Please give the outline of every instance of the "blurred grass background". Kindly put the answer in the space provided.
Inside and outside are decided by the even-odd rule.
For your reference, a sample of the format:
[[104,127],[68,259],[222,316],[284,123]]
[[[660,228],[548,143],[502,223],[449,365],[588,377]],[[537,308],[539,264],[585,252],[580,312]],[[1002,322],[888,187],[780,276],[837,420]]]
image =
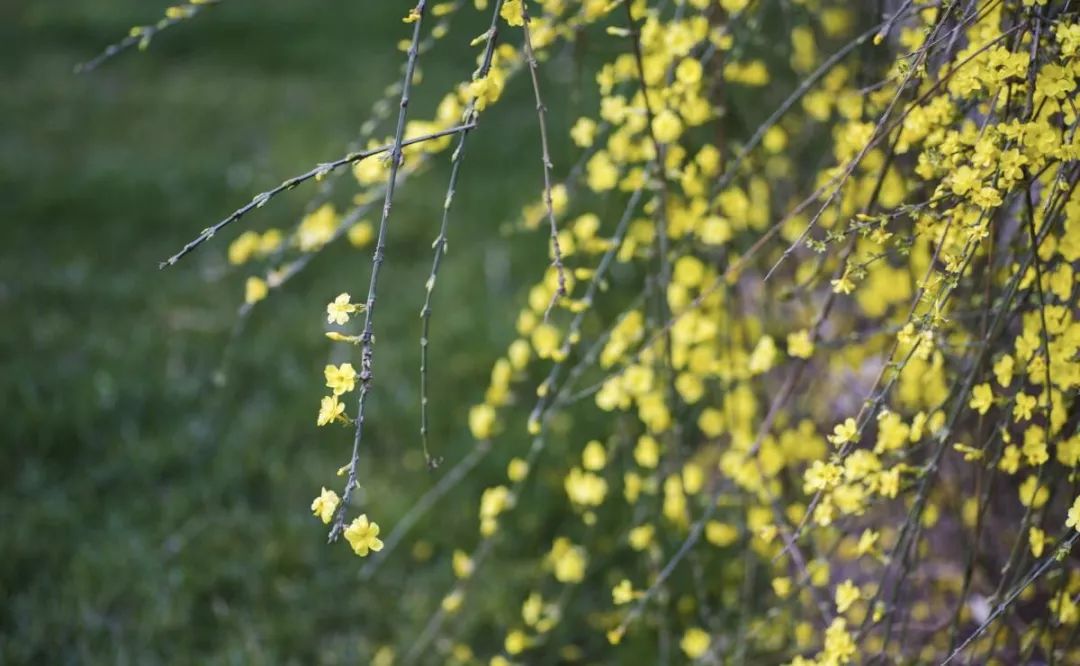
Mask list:
[[[225,388],[212,385],[242,297],[245,273],[227,269],[223,249],[243,228],[291,227],[314,190],[302,188],[266,206],[170,271],[158,272],[158,263],[203,228],[281,179],[343,153],[374,101],[398,75],[405,3],[231,1],[158,36],[147,53],[128,52],[86,76],[71,70],[136,25],[156,21],[168,3],[125,0],[94,2],[7,0],[0,7],[0,321],[2,452],[0,467],[0,663],[322,663],[364,660],[379,645],[408,641],[401,618],[423,622],[449,584],[451,547],[472,545],[476,532],[476,497],[528,443],[511,437],[415,531],[433,546],[412,556],[410,538],[370,584],[358,580],[360,561],[343,545],[325,546],[325,529],[307,511],[311,499],[349,457],[350,431],[314,428],[330,344],[322,337],[326,303],[341,291],[366,292],[371,254],[343,246],[327,250],[304,274],[257,309],[231,359]],[[481,399],[491,361],[511,339],[517,293],[543,270],[542,236],[501,238],[499,228],[539,191],[540,172],[530,88],[521,76],[471,139],[433,321],[433,445],[447,461],[435,475],[424,470],[418,442],[418,317],[448,171],[444,164],[405,185],[395,205],[377,322],[376,391],[370,404],[364,478],[369,512],[386,530],[472,446],[466,427],[467,406]],[[467,6],[446,40],[422,64],[424,76],[410,109],[415,118],[428,117],[450,82],[468,78],[474,49],[461,48],[488,20]],[[578,111],[561,99],[550,111],[556,138]],[[569,148],[561,138],[552,147],[564,167]]]

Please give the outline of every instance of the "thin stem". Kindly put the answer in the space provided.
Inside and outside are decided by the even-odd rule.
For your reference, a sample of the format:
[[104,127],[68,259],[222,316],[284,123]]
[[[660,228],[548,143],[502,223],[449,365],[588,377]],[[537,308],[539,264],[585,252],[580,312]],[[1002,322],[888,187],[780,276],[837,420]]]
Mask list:
[[[403,126],[399,128],[398,136],[393,143],[362,151],[352,153],[330,162],[321,163],[303,174],[287,179],[271,190],[258,194],[247,204],[239,208],[221,221],[206,229],[174,255],[159,264],[159,268],[163,269],[176,264],[182,258],[216,235],[222,229],[255,209],[260,208],[272,198],[309,180],[323,177],[338,168],[355,163],[392,150],[398,158],[391,166],[391,172],[396,175],[398,163],[400,159],[401,148],[454,134],[467,129],[471,129],[471,125],[466,124],[402,141],[400,137]],[[407,85],[403,99],[407,101]],[[392,184],[388,189],[388,193],[392,193],[393,189]]]
[[[373,258],[372,269],[364,315],[364,324],[361,336],[361,369],[359,375],[360,382],[353,448],[346,483],[341,502],[336,512],[328,540],[334,542],[344,529],[345,515],[353,492],[357,485],[357,472],[360,444],[362,439],[366,402],[371,389],[373,378],[374,343],[373,328],[378,280],[385,253],[386,238],[398,171],[402,161],[403,136],[406,122],[410,90],[418,54],[418,47],[426,4],[426,0],[419,0],[413,12],[416,17],[412,39],[408,52],[408,62],[403,80],[398,119],[393,143],[390,149],[390,163],[382,214]],[[445,135],[462,130],[455,128],[441,133]]]
[[106,47],[101,53],[90,60],[77,64],[74,69],[76,74],[88,73],[94,70],[106,61],[135,46],[141,50],[148,47],[152,38],[162,31],[177,24],[193,18],[205,8],[218,4],[225,0],[202,0],[202,2],[190,2],[171,7],[167,11],[167,15],[153,24],[138,26],[131,29],[126,37]]
[[552,263],[557,272],[557,288],[545,311],[544,318],[546,322],[551,311],[557,302],[567,295],[565,272],[552,199],[551,171],[553,166],[550,156],[546,124],[546,109],[541,96],[537,63],[532,45],[530,25],[531,18],[528,11],[527,0],[523,0],[522,5],[523,18],[524,52],[530,75],[535,101],[541,140],[544,187],[543,196],[549,223],[553,257]]
[[[433,258],[431,271],[425,286],[425,299],[421,311],[420,366],[421,420],[420,431],[423,454],[430,470],[439,464],[439,460],[431,456],[429,447],[428,384],[429,349],[430,339],[429,335],[432,310],[432,298],[441,264],[447,248],[450,210],[454,197],[464,155],[466,140],[469,130],[476,126],[479,114],[474,100],[468,105],[465,114],[469,127],[460,131],[458,144],[453,153],[451,172],[444,201],[439,234],[433,244]],[[487,34],[487,42],[481,66],[475,75],[481,79],[489,73],[498,36],[498,17],[503,0],[497,0],[494,6],[491,25]]]

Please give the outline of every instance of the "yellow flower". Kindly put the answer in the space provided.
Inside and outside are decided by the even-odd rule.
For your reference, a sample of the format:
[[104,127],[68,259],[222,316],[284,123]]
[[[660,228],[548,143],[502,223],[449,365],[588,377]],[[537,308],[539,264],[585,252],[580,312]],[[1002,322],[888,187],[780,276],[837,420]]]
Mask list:
[[283,240],[283,236],[280,230],[271,228],[266,231],[258,240],[258,245],[256,252],[261,255],[268,255],[278,249],[281,245]]
[[963,455],[964,460],[969,462],[981,460],[983,457],[983,452],[979,449],[963,443],[956,443],[952,448]]
[[444,597],[441,603],[441,607],[447,614],[453,614],[459,610],[463,601],[464,596],[462,590],[454,590],[453,592]]
[[522,605],[522,618],[527,625],[534,626],[540,622],[544,609],[543,597],[533,591]]
[[245,284],[245,302],[249,304],[254,304],[264,299],[268,294],[269,289],[267,284],[263,279],[256,277],[249,277]]
[[[1026,506],[1036,509],[1040,508],[1045,504],[1049,497],[1049,491],[1046,486],[1039,484],[1037,476],[1031,474],[1020,486],[1018,490],[1021,503]],[[1078,518],[1080,518],[1080,512],[1078,512]]]
[[711,407],[707,407],[700,413],[697,423],[698,426],[707,437],[716,437],[723,433],[725,425],[724,416],[722,411]]
[[507,467],[507,476],[510,481],[515,482],[523,480],[527,475],[529,471],[529,466],[528,462],[520,458],[516,457],[511,459]]
[[1045,432],[1043,428],[1036,426],[1031,426],[1024,433],[1024,442],[1021,450],[1030,466],[1036,467],[1044,463],[1049,459],[1049,455],[1046,444]]
[[711,245],[721,245],[729,241],[732,236],[731,225],[729,221],[722,217],[713,215],[707,218],[702,222],[699,232],[702,242]]
[[460,550],[455,550],[452,555],[452,567],[454,574],[457,578],[468,578],[474,570],[474,565],[473,561],[468,554]]
[[365,514],[353,520],[343,533],[345,537],[357,555],[364,557],[368,555],[370,551],[377,552],[383,549],[383,542],[377,538],[380,530],[378,523],[370,522]]
[[1019,468],[1021,457],[1021,451],[1016,445],[1008,445],[1004,450],[998,466],[1003,471],[1009,474],[1015,474]]
[[831,280],[830,283],[834,293],[849,294],[853,292],[855,288],[855,283],[851,280],[847,271],[840,277],[842,278]]
[[1067,528],[1074,528],[1080,531],[1080,496],[1077,496],[1067,514],[1067,519],[1065,524]]
[[952,175],[951,190],[956,194],[962,196],[977,186],[981,180],[979,173],[967,165],[963,165],[954,171]]
[[698,627],[692,627],[685,632],[680,642],[680,647],[687,656],[691,659],[697,659],[701,657],[708,651],[711,641],[710,635],[705,631]]
[[1013,419],[1018,422],[1024,420],[1028,420],[1032,418],[1032,412],[1037,403],[1037,399],[1033,396],[1028,395],[1024,393],[1017,394],[1013,412]]
[[468,419],[470,430],[474,438],[480,440],[488,439],[492,436],[495,427],[497,414],[494,408],[490,405],[482,403],[474,406],[470,409]]
[[777,597],[782,599],[786,598],[790,595],[792,587],[792,582],[790,577],[785,576],[774,578],[771,582],[773,590]]
[[384,645],[377,650],[370,661],[371,666],[393,666],[395,659],[395,651],[391,646]]
[[631,547],[637,551],[643,551],[653,542],[655,531],[654,525],[649,524],[644,524],[631,529],[628,535],[628,541]]
[[356,373],[351,363],[344,363],[339,366],[330,365],[326,365],[324,369],[324,374],[326,381],[326,386],[332,389],[334,396],[338,396],[351,391],[355,388]]
[[634,451],[634,456],[636,461],[641,467],[648,468],[655,468],[659,461],[660,452],[658,442],[652,437],[648,435],[643,435],[639,439]]
[[317,419],[317,426],[324,426],[337,420],[342,414],[345,408],[344,404],[340,403],[336,395],[323,397],[321,403]]
[[361,221],[351,226],[347,233],[347,237],[350,243],[357,248],[363,248],[370,244],[374,238],[375,233],[372,224],[367,221]]
[[772,368],[777,352],[775,342],[771,336],[766,335],[759,340],[751,354],[748,363],[748,369],[751,375],[762,374]]
[[565,491],[572,502],[577,505],[586,506],[597,506],[603,503],[607,490],[607,483],[603,478],[590,472],[583,472],[580,468],[574,467],[566,476],[564,482]]
[[993,401],[993,393],[989,383],[983,383],[974,387],[972,391],[972,397],[970,401],[969,406],[979,412],[979,414],[985,414],[991,406]]
[[674,112],[668,109],[663,109],[654,119],[652,125],[655,136],[658,142],[663,143],[669,143],[677,140],[682,133],[683,129],[682,123],[678,115]]
[[635,592],[630,581],[624,578],[612,591],[613,604],[620,605],[630,603],[636,597]]
[[874,530],[867,528],[862,533],[856,546],[856,553],[860,557],[873,552],[881,533]]
[[336,493],[323,487],[320,496],[316,497],[311,505],[311,509],[314,515],[320,518],[327,525],[330,521],[334,513],[340,502],[340,499]]
[[851,441],[857,436],[858,428],[855,419],[849,417],[841,424],[837,424],[834,428],[833,434],[828,436],[827,439],[836,446],[840,446]]
[[814,344],[810,337],[809,331],[804,329],[787,335],[787,343],[788,353],[791,357],[806,359],[811,357],[814,351]]
[[333,238],[338,222],[338,216],[332,204],[324,204],[303,219],[297,231],[297,242],[301,250],[305,252],[311,252],[319,249]]
[[595,140],[596,122],[588,117],[581,117],[575,123],[573,127],[570,131],[570,135],[574,143],[579,147],[586,148],[591,146]]
[[339,403],[336,395],[327,395],[323,400],[319,407],[319,418],[315,420],[315,425],[326,425],[335,421],[341,416],[341,412],[345,411],[345,405]]
[[739,533],[737,528],[729,524],[716,521],[709,521],[705,526],[705,532],[706,540],[710,543],[718,547],[725,547],[735,543],[738,539]]
[[507,653],[511,655],[516,655],[524,651],[529,645],[529,639],[521,630],[513,630],[507,634],[504,643],[504,647]]
[[1049,606],[1056,613],[1058,618],[1058,622],[1063,625],[1075,625],[1080,617],[1080,612],[1078,612],[1078,606],[1072,599],[1067,590],[1060,590],[1051,600]]
[[500,10],[500,16],[511,26],[524,26],[523,7],[522,0],[505,0]]
[[701,63],[697,59],[691,58],[685,58],[678,63],[675,73],[677,81],[687,85],[695,85],[701,81],[703,70]]
[[349,320],[350,314],[358,311],[359,306],[350,303],[350,295],[347,293],[340,293],[335,300],[327,305],[328,323],[334,323],[340,325],[347,323]]
[[592,471],[597,471],[603,469],[607,461],[607,455],[602,443],[596,440],[591,440],[585,447],[582,453],[583,468]]
[[840,481],[842,477],[843,471],[839,466],[832,463],[826,463],[820,460],[816,460],[804,471],[804,493],[809,494],[834,488]]
[[248,230],[241,234],[229,245],[227,253],[229,263],[235,265],[239,265],[246,262],[258,251],[259,243],[259,236],[256,232]]
[[590,189],[597,192],[601,192],[613,189],[618,182],[619,172],[618,168],[605,151],[601,150],[594,154],[586,164],[587,182]]
[[560,338],[561,337],[558,329],[551,325],[546,323],[542,323],[533,330],[531,337],[532,344],[537,354],[541,358],[553,358],[559,352]]
[[1041,557],[1045,547],[1046,536],[1044,531],[1036,527],[1031,527],[1029,531],[1029,542],[1032,554],[1036,558]]
[[497,74],[498,70],[492,69],[487,75],[482,78],[476,79],[471,82],[468,87],[468,91],[469,97],[475,101],[477,111],[482,111],[490,104],[494,103],[500,98],[504,85],[504,81],[501,74]]
[[554,542],[551,550],[548,555],[548,561],[553,566],[555,578],[560,582],[567,583],[579,583],[584,579],[584,575],[587,564],[587,560],[584,548],[574,545],[564,537],[559,537]]
[[850,580],[846,580],[838,586],[835,593],[835,601],[838,613],[843,614],[860,598],[861,594],[859,588]]
[[854,640],[847,630],[846,620],[842,618],[835,618],[825,632],[824,651],[822,662],[833,664],[841,664],[848,663],[858,650]]
[[1005,355],[994,364],[993,369],[996,378],[999,384],[1004,387],[1009,387],[1013,378],[1014,368],[1014,360],[1012,356]]

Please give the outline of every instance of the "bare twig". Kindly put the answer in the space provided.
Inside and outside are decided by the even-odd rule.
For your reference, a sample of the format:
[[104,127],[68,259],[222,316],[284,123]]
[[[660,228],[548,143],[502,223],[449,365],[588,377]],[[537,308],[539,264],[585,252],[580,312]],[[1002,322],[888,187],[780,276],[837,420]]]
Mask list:
[[[307,181],[325,176],[334,170],[392,150],[400,159],[400,152],[403,147],[451,135],[472,127],[466,124],[403,141],[397,140],[393,143],[362,151],[352,153],[336,160],[320,164],[306,172],[288,179],[272,189],[257,195],[248,203],[214,225],[206,229],[170,258],[160,263],[159,268],[163,269],[175,264],[182,258],[208,240],[212,239],[220,230],[253,210],[261,207],[274,197]],[[391,167],[391,171],[396,175],[399,158]],[[387,188],[392,191],[392,187]]]
[[[393,143],[390,148],[390,165],[381,219],[372,264],[372,269],[364,313],[364,324],[361,336],[361,369],[359,375],[360,382],[353,448],[341,502],[335,513],[328,540],[335,541],[344,529],[345,517],[352,494],[357,485],[359,449],[362,438],[366,403],[373,382],[374,340],[373,330],[378,280],[385,253],[386,236],[398,171],[402,161],[403,136],[406,122],[410,91],[418,55],[418,47],[426,4],[426,0],[419,0],[413,12],[415,17],[413,34],[408,53],[408,62],[403,80],[399,114]],[[459,127],[439,134],[445,135],[460,131]]]

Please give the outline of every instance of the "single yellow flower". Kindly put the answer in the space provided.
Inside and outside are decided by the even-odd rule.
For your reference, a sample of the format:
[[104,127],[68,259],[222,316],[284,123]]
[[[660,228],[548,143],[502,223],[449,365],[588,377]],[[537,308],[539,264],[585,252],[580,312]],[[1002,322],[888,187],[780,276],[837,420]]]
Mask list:
[[328,323],[334,323],[340,325],[347,323],[351,314],[358,311],[360,307],[355,304],[350,303],[350,295],[347,293],[341,293],[334,301],[327,305]]
[[1046,540],[1046,536],[1044,531],[1036,527],[1031,527],[1029,531],[1029,542],[1032,555],[1037,558],[1042,556],[1045,546]]
[[325,365],[324,374],[327,387],[332,389],[334,395],[338,396],[351,391],[355,388],[356,373],[354,367],[349,363],[344,363],[339,366],[329,365]]
[[522,0],[505,0],[500,10],[500,16],[511,26],[524,26],[523,5]]
[[375,234],[374,228],[370,222],[366,221],[361,221],[351,226],[347,233],[347,237],[349,241],[354,247],[362,249],[367,246],[374,240]]
[[691,659],[697,659],[701,657],[708,651],[711,641],[710,635],[702,629],[697,627],[692,627],[685,632],[680,642],[680,646],[684,653]]
[[320,408],[317,419],[317,426],[324,426],[337,420],[343,413],[345,406],[338,400],[337,396],[327,396],[322,398]]
[[629,603],[635,599],[635,592],[631,583],[628,579],[623,579],[612,591],[613,604],[618,605],[623,605]]
[[1033,410],[1037,403],[1036,397],[1028,395],[1024,393],[1019,393],[1016,397],[1013,412],[1013,419],[1018,422],[1031,419]]
[[837,587],[835,594],[835,600],[838,614],[843,614],[860,598],[861,594],[859,588],[850,580],[846,580]]
[[474,438],[478,440],[485,440],[490,438],[494,433],[497,420],[497,414],[495,409],[490,405],[482,403],[473,406],[469,411],[468,419],[470,430]]
[[855,288],[855,283],[851,280],[847,271],[840,277],[842,278],[831,280],[830,284],[833,288],[834,293],[849,294],[853,292]]
[[371,552],[377,552],[383,549],[383,542],[377,538],[380,530],[378,523],[370,522],[365,514],[353,520],[345,530],[344,535],[356,554],[362,557],[366,556]]
[[814,344],[810,337],[810,332],[804,329],[787,335],[787,343],[788,353],[791,357],[806,359],[811,357],[814,351]]
[[582,454],[583,466],[586,470],[595,471],[603,469],[607,461],[607,453],[602,443],[596,440],[591,440],[584,448]]
[[1067,514],[1066,527],[1073,528],[1080,532],[1080,496],[1077,496]]
[[972,397],[968,405],[980,414],[985,414],[992,405],[993,399],[993,393],[989,383],[983,383],[974,387],[972,391]]
[[268,295],[269,289],[267,283],[261,278],[252,276],[248,278],[245,284],[245,295],[244,299],[246,304],[253,304],[262,300]]
[[320,518],[325,524],[329,523],[341,500],[336,493],[323,487],[320,496],[316,497],[311,505],[311,509],[314,515]]
[[678,115],[674,112],[668,109],[664,109],[653,120],[652,127],[657,141],[661,143],[669,143],[677,140],[683,131],[683,125]]
[[828,440],[836,446],[840,446],[853,440],[858,435],[858,428],[855,419],[849,417],[841,424],[837,424],[834,428],[833,434],[828,436]]

